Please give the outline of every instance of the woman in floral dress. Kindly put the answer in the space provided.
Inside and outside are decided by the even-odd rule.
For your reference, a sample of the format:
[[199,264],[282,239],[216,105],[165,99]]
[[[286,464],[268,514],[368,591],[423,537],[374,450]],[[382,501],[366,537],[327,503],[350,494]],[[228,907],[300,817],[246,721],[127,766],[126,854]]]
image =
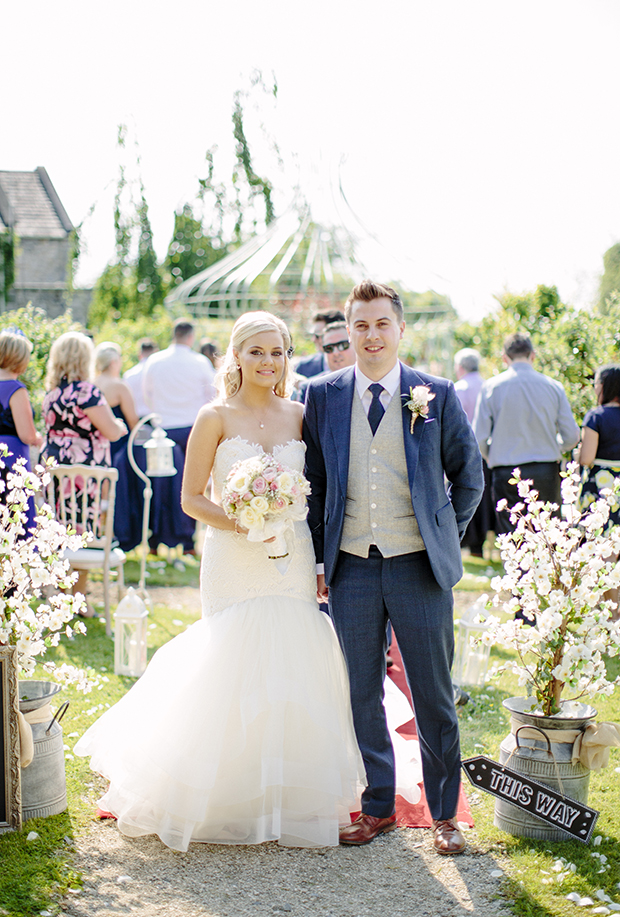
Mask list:
[[[127,433],[126,424],[115,418],[103,394],[89,379],[91,375],[94,348],[90,339],[80,332],[67,332],[55,341],[51,348],[46,377],[47,394],[43,403],[42,414],[46,427],[46,439],[41,458],[55,458],[59,465],[73,465],[78,464],[110,466],[110,442],[117,440]],[[85,594],[87,577],[87,571],[81,571],[74,590]],[[79,488],[79,478],[75,483]]]

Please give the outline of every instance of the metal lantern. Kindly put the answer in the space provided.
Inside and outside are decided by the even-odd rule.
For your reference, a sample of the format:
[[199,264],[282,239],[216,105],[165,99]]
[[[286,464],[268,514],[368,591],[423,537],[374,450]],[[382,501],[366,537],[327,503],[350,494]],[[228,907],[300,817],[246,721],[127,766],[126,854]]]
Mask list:
[[171,476],[176,474],[173,458],[174,441],[168,438],[164,430],[157,424],[158,420],[152,417],[154,428],[151,438],[144,445],[147,456],[147,467],[146,472],[149,477],[154,477]]
[[[173,456],[174,442],[166,436],[165,432],[161,427],[161,417],[155,413],[151,413],[140,419],[138,423],[132,430],[129,438],[127,451],[130,464],[136,474],[144,483],[144,491],[141,550],[141,569],[139,587],[139,592],[150,607],[150,598],[145,588],[146,572],[146,561],[148,550],[148,527],[150,507],[153,492],[150,481],[150,477],[159,477],[172,476],[177,473]],[[146,451],[147,459],[147,470],[145,474],[136,462],[134,454],[134,444],[138,434],[149,421],[155,428],[151,436],[143,445]]]
[[486,618],[487,614],[484,603],[478,602],[468,609],[458,621],[458,632],[452,680],[457,686],[481,686],[485,681],[490,655],[490,647],[482,644],[472,645],[471,638],[475,636],[479,636],[487,630],[489,626],[483,621],[477,623],[476,618]]
[[146,669],[147,661],[147,624],[148,612],[145,604],[135,590],[130,587],[125,596],[119,604],[115,614],[115,674],[136,677],[140,677]]

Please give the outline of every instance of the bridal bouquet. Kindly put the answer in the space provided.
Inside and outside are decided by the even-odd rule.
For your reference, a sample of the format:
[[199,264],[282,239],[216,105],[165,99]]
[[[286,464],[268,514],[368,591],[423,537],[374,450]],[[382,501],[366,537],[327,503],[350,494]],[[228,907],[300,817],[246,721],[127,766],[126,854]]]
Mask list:
[[275,538],[273,542],[264,545],[271,559],[281,559],[290,553],[285,534],[293,532],[293,522],[305,519],[308,511],[306,498],[311,488],[303,475],[279,463],[269,453],[236,462],[228,475],[223,489],[222,506],[228,517],[235,519],[248,530],[248,540],[265,542],[266,539]]

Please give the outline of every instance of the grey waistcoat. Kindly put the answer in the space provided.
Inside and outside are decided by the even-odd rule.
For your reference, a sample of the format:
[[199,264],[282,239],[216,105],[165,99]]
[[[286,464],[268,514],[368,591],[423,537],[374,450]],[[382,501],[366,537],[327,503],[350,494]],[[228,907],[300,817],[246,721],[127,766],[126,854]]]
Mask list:
[[345,517],[340,550],[362,557],[367,557],[369,546],[375,544],[384,556],[388,557],[425,550],[411,501],[403,438],[403,425],[400,393],[397,389],[373,437],[359,394],[354,393],[351,424],[349,470]]

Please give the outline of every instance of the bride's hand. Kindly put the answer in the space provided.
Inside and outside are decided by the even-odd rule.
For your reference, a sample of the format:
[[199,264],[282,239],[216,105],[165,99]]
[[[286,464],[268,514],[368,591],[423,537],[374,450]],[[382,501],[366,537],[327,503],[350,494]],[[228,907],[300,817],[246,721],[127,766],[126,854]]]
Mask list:
[[[235,533],[240,535],[247,536],[249,530],[238,522],[238,520],[235,520],[235,525],[234,529]],[[275,536],[267,539],[264,539],[264,543],[270,544],[276,540]]]

